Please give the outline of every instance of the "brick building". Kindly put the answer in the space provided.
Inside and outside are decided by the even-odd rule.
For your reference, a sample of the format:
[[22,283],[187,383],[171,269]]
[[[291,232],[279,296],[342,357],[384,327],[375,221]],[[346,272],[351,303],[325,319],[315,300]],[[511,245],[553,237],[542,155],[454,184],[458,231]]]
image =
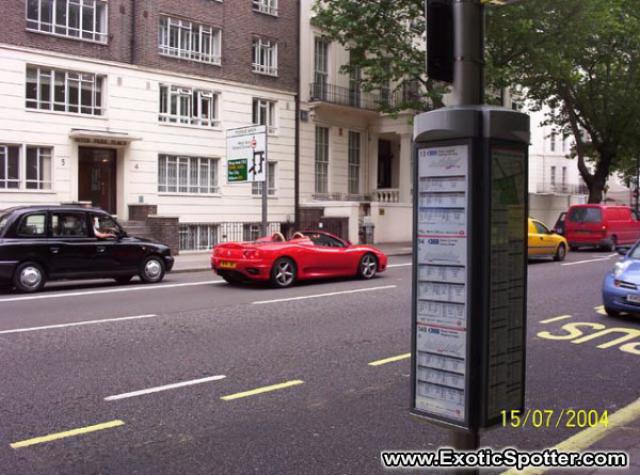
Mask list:
[[[204,249],[225,238],[254,238],[260,218],[260,185],[226,183],[225,130],[253,124],[268,125],[270,158],[269,218],[274,228],[294,220],[295,204],[296,105],[298,89],[298,1],[289,0],[1,0],[4,25],[0,33],[0,209],[21,204],[90,201],[136,226],[143,226],[148,214],[161,216],[163,225],[179,227],[174,246],[184,251]],[[151,221],[147,230],[158,227]]]

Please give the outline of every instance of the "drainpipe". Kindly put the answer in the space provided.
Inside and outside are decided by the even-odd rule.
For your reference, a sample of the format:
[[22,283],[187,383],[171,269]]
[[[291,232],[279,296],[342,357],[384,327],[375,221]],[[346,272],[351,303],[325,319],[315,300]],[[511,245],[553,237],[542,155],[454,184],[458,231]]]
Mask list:
[[297,1],[297,12],[296,16],[298,37],[297,46],[298,49],[296,69],[297,75],[297,89],[295,97],[295,139],[294,162],[294,217],[295,227],[299,229],[300,223],[300,95],[301,87],[300,83],[301,79],[300,68],[301,63],[300,59],[301,51],[301,2]]

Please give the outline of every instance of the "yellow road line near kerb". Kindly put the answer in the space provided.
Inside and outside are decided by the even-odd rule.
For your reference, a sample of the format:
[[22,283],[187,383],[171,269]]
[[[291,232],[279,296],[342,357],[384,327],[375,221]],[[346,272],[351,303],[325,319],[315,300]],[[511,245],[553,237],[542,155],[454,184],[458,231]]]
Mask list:
[[221,397],[222,400],[227,401],[243,398],[255,395],[287,388],[290,387],[300,385],[305,382],[301,380],[293,380],[287,382],[263,387],[243,392],[233,394]]
[[10,444],[11,448],[16,449],[57,440],[74,436],[81,435],[93,432],[116,427],[124,425],[124,422],[120,420],[113,420],[113,421],[71,430],[56,433],[17,442]]
[[[586,429],[578,433],[553,447],[559,452],[578,452],[588,448],[609,434],[612,430],[623,426],[632,422],[640,417],[640,398],[609,416],[608,421],[608,428],[600,425]],[[528,468],[522,471],[511,469],[502,473],[501,475],[520,475],[524,474],[531,475],[540,475],[554,467],[546,468]]]
[[594,309],[598,314],[602,315],[607,316],[607,314],[604,308],[604,305],[602,305],[594,307]]
[[369,366],[378,366],[407,359],[411,357],[411,353],[407,353],[405,354],[404,354],[379,360],[368,363]]

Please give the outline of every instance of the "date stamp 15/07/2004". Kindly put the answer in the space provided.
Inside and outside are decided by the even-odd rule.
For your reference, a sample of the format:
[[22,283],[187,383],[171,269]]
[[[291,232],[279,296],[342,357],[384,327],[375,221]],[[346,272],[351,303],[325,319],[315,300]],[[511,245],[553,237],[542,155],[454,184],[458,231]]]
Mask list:
[[539,428],[569,428],[580,429],[599,426],[608,427],[608,417],[609,415],[607,410],[583,409],[564,409],[560,410],[548,409],[528,409],[523,411],[519,410],[505,410],[501,411],[501,422],[503,427],[522,428],[528,427]]

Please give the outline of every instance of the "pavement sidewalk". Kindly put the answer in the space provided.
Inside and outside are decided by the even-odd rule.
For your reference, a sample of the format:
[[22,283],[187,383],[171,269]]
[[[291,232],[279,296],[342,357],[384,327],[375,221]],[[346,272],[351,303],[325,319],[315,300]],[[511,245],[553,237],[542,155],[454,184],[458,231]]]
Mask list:
[[[175,262],[172,272],[192,272],[206,270],[210,269],[210,250],[203,252],[181,254],[175,257]],[[412,254],[412,246],[410,242],[398,242],[394,243],[387,243],[374,245],[388,256],[407,256]]]

